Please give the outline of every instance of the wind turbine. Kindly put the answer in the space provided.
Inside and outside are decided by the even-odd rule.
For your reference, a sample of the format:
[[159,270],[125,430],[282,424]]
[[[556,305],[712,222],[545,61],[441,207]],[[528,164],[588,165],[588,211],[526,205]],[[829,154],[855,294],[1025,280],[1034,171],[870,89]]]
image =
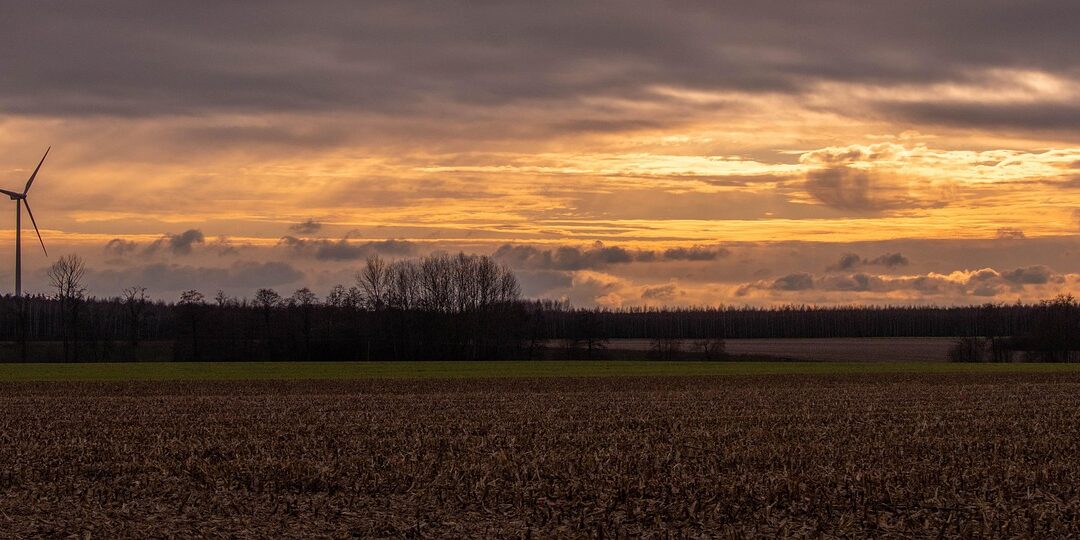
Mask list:
[[15,293],[16,297],[22,297],[21,280],[21,208],[24,203],[26,206],[26,210],[35,229],[43,250],[47,257],[47,251],[33,215],[27,198],[27,194],[51,148],[49,147],[25,185],[23,192],[19,193],[2,189],[0,189],[0,193],[7,195],[12,199],[16,201],[16,231],[15,254]]

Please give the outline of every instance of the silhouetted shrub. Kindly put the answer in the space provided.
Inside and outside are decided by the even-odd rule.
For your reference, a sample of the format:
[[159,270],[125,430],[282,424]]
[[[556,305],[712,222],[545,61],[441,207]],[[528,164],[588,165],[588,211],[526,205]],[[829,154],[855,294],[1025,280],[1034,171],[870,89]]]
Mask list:
[[702,358],[706,360],[721,360],[727,358],[726,345],[724,339],[713,338],[700,340],[694,344],[694,350],[699,353]]
[[666,337],[660,337],[653,340],[650,347],[650,357],[659,360],[673,360],[679,357],[683,350],[683,345],[682,340],[676,338]]
[[948,355],[950,362],[982,362],[985,358],[985,343],[982,339],[973,337],[965,337],[957,340],[949,351]]

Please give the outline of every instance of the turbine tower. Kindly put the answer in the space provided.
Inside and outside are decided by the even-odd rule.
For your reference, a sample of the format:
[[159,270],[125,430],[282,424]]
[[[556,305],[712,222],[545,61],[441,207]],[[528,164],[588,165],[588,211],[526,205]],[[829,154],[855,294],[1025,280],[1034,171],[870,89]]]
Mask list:
[[22,205],[25,204],[27,212],[33,225],[45,254],[47,257],[47,251],[33,215],[27,198],[27,194],[51,148],[50,146],[46,151],[38,165],[30,177],[21,193],[0,189],[0,193],[7,195],[16,202],[16,231],[15,254],[15,293],[16,297],[22,297],[21,278],[21,213]]

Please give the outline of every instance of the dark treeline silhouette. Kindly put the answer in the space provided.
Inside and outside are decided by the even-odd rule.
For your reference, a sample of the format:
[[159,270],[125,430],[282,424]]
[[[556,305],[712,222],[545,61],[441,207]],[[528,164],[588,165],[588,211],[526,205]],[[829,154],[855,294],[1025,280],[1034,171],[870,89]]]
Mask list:
[[587,325],[598,325],[604,334],[611,338],[646,338],[669,337],[682,339],[727,338],[803,338],[1005,336],[1022,334],[1032,330],[1032,317],[1043,308],[1038,305],[1012,304],[990,304],[979,306],[942,307],[924,306],[857,306],[825,307],[798,305],[769,308],[745,307],[661,308],[630,308],[614,310],[580,310],[554,309],[545,335],[552,338],[563,337],[586,319],[596,318]]
[[[957,352],[991,350],[994,359],[1011,358],[1004,350],[1042,351],[1040,360],[1070,360],[1069,351],[1080,350],[1080,305],[1070,296],[1035,304],[992,304],[960,307],[880,306],[756,308],[752,307],[581,309],[554,300],[523,300],[514,274],[487,257],[459,254],[389,262],[373,256],[356,275],[354,284],[335,286],[323,300],[304,287],[286,297],[271,289],[260,289],[252,299],[235,299],[219,291],[212,299],[195,290],[185,291],[176,303],[151,301],[145,288],[132,286],[117,298],[88,298],[82,282],[86,267],[76,255],[59,259],[48,272],[54,293],[21,298],[0,297],[0,358],[7,361],[242,360],[410,360],[439,359],[592,358],[604,356],[610,338],[653,339],[656,358],[680,356],[684,340],[697,340],[701,358],[722,356],[723,339],[748,338],[908,337],[979,337]],[[974,353],[956,360],[985,359]]]

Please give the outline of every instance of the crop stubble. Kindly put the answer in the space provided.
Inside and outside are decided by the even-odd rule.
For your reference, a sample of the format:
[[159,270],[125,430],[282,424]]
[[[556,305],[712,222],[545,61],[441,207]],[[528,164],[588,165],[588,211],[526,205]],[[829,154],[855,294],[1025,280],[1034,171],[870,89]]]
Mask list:
[[0,532],[5,536],[212,536],[519,537],[825,535],[1063,536],[1080,532],[1080,413],[1077,409],[1080,375],[937,375],[787,376],[695,378],[633,378],[256,382],[15,383],[0,385]]

